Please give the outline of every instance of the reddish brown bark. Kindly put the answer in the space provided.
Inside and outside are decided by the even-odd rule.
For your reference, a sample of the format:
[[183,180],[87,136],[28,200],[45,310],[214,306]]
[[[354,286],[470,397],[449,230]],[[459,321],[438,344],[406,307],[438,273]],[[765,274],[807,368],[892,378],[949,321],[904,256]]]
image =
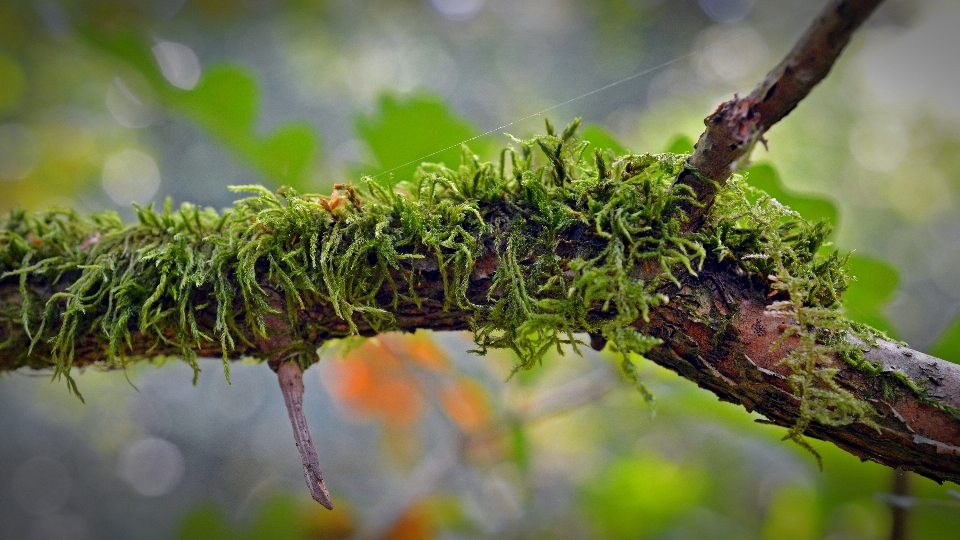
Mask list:
[[[768,311],[766,295],[745,285],[732,269],[717,269],[701,274],[701,280],[692,280],[681,290],[673,293],[674,301],[660,310],[645,331],[664,339],[667,344],[646,354],[653,360],[716,394],[723,400],[742,404],[747,410],[759,412],[774,424],[789,427],[796,422],[800,402],[789,383],[790,369],[781,363],[786,352],[798,345],[796,339],[787,339],[781,348],[772,347],[788,323]],[[805,434],[830,442],[861,458],[912,471],[933,479],[960,482],[960,418],[925,401],[932,401],[960,411],[960,366],[930,356],[894,343],[878,339],[876,346],[859,343],[866,359],[883,367],[880,375],[871,375],[840,362],[834,362],[841,370],[836,379],[841,386],[872,405],[878,412],[879,431],[862,423],[838,426],[811,425]],[[909,389],[905,379],[926,393],[926,400]],[[729,322],[720,328],[715,322],[729,316]]]

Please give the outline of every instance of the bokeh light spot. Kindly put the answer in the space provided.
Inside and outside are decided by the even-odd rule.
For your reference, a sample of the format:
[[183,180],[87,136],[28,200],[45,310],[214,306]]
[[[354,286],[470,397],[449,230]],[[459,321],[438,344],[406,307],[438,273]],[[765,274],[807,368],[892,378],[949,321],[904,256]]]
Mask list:
[[702,52],[696,56],[697,74],[703,80],[736,83],[751,75],[766,62],[767,48],[762,36],[751,27],[745,25],[715,26],[703,30],[697,37],[697,48],[703,48]]
[[867,170],[881,172],[892,171],[902,163],[907,154],[910,143],[908,135],[902,124],[888,116],[880,120],[864,120],[857,123],[851,132],[849,144],[851,153],[860,165]]
[[159,41],[152,49],[164,76],[172,85],[185,90],[191,90],[196,86],[201,74],[201,69],[199,61],[193,50],[183,44],[167,41]]
[[230,368],[231,378],[229,385],[223,378],[214,383],[208,394],[213,409],[226,419],[232,421],[244,421],[252,417],[259,409],[266,397],[266,389],[263,383],[261,366],[245,365]]
[[184,462],[181,452],[177,446],[170,442],[163,439],[150,437],[138,440],[129,445],[121,454],[118,470],[119,474],[139,493],[145,496],[154,497],[168,494],[176,488],[182,478],[184,471]]
[[[883,46],[866,49],[862,58],[868,85],[872,91],[889,102],[902,107],[901,102],[925,103],[937,109],[941,115],[948,111],[960,116],[960,93],[956,90],[960,82],[960,64],[956,60],[956,51],[960,49],[960,32],[956,31],[960,24],[960,9],[954,3],[946,2],[942,7],[921,21],[913,28],[895,37]],[[947,105],[945,109],[937,105]]]
[[[116,77],[108,88],[106,96],[106,106],[116,121],[125,127],[132,128],[141,128],[151,125],[155,118],[154,111],[148,102],[140,97],[144,92],[139,87],[135,92],[131,84],[121,77]],[[141,87],[146,85],[137,85]]]
[[720,23],[726,24],[739,22],[746,18],[752,11],[756,3],[756,0],[698,0],[700,6],[704,13],[714,21]]
[[9,123],[0,126],[0,180],[10,181],[23,179],[30,174],[37,165],[40,157],[39,143],[32,130],[24,125]]
[[102,181],[103,188],[111,199],[118,205],[128,205],[132,202],[145,205],[156,193],[160,184],[160,174],[156,163],[153,158],[141,151],[130,149],[125,149],[110,156],[106,161],[103,168]]
[[471,18],[479,12],[485,3],[485,0],[430,0],[430,2],[439,13],[446,18],[454,20],[466,20]]
[[901,178],[890,178],[883,185],[883,193],[890,207],[903,218],[909,221],[921,222],[941,212],[949,210],[953,204],[953,197],[948,181],[940,170],[922,163],[911,170],[911,176],[919,181],[905,181]]

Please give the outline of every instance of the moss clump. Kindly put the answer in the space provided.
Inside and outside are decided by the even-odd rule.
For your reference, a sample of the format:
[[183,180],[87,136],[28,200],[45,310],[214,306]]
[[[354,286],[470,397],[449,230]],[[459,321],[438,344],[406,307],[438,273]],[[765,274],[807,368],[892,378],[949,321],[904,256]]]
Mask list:
[[[329,305],[348,329],[320,332],[330,338],[357,332],[359,322],[378,333],[398,327],[391,308],[423,302],[418,289],[424,272],[437,274],[443,283],[442,308],[471,312],[478,351],[507,347],[518,354],[518,370],[534,366],[551,349],[580,344],[573,334],[585,331],[601,337],[624,357],[624,372],[642,389],[629,354],[642,355],[661,341],[638,331],[634,323],[670,300],[664,292],[682,274],[694,275],[708,259],[733,262],[783,296],[774,307],[795,322],[787,334],[799,337],[801,345],[784,358],[794,374],[790,381],[801,400],[801,420],[787,436],[803,444],[802,433],[811,420],[832,424],[868,420],[872,410],[833,382],[832,354],[857,362],[861,358],[844,337],[858,330],[839,315],[837,298],[847,285],[840,256],[818,256],[828,231],[826,224],[811,224],[734,177],[721,192],[707,224],[697,233],[682,235],[683,206],[693,203],[689,190],[671,185],[686,157],[672,154],[614,156],[610,153],[585,154],[588,143],[576,140],[576,121],[559,134],[548,124],[546,136],[512,141],[495,164],[482,162],[465,148],[458,167],[424,163],[412,179],[387,187],[365,178],[359,189],[338,184],[331,196],[301,195],[287,188],[274,193],[255,185],[233,189],[254,194],[223,213],[190,205],[137,208],[138,223],[125,226],[112,212],[82,218],[71,212],[12,213],[0,222],[0,284],[19,283],[19,305],[3,309],[8,319],[28,334],[32,351],[44,351],[76,392],[70,373],[80,336],[101,335],[104,366],[118,366],[156,351],[177,352],[196,369],[196,351],[217,349],[227,358],[253,349],[253,341],[268,334],[268,318],[279,312],[266,287],[283,297],[282,310],[295,329],[293,354],[305,365],[317,360],[300,315],[308,306]],[[496,271],[490,276],[480,275],[476,260],[491,253],[496,255]],[[485,296],[471,295],[471,280],[491,280]]]

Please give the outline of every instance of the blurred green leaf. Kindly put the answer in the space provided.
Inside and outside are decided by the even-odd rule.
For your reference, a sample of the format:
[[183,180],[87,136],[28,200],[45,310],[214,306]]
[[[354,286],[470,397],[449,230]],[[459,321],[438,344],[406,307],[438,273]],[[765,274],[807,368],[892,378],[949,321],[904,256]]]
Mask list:
[[202,504],[190,510],[181,524],[177,539],[182,540],[228,540],[237,539],[241,536],[230,528],[222,511],[216,506],[212,504]]
[[589,484],[585,493],[586,507],[600,538],[614,539],[638,539],[650,537],[671,524],[678,517],[698,503],[706,487],[705,477],[697,466],[689,464],[680,465],[651,453],[640,456],[626,458],[615,462]]
[[851,281],[850,286],[843,295],[842,300],[847,316],[851,319],[874,327],[885,332],[892,337],[896,337],[896,329],[882,311],[883,306],[891,300],[899,282],[899,276],[897,270],[883,261],[865,256],[854,254],[849,255],[847,267],[851,274],[856,277],[856,281]]
[[167,90],[171,100],[175,106],[223,140],[235,144],[243,142],[246,136],[252,133],[259,103],[257,84],[249,70],[237,65],[219,64],[205,70],[196,87],[189,91]]
[[958,316],[946,329],[935,342],[934,346],[930,349],[929,353],[939,358],[960,364],[960,316]]
[[781,203],[800,213],[807,220],[813,222],[825,220],[835,226],[838,222],[838,212],[833,202],[828,199],[811,195],[800,194],[786,188],[774,167],[767,163],[759,163],[744,169],[747,183],[764,191]]
[[277,497],[268,501],[247,527],[236,527],[229,524],[222,510],[212,504],[203,504],[193,509],[183,521],[178,538],[182,540],[271,540],[277,538],[293,539],[306,537],[306,532],[300,523],[292,501],[289,497]]
[[291,123],[282,126],[263,139],[255,134],[255,124],[259,103],[259,92],[257,83],[249,70],[240,66],[229,64],[219,64],[209,68],[203,75],[195,88],[189,91],[168,90],[168,102],[243,156],[261,173],[276,184],[286,184],[303,191],[308,185],[311,160],[315,155],[320,143],[318,135],[312,127],[304,122]]
[[530,450],[530,442],[523,423],[519,422],[512,422],[509,427],[510,455],[513,462],[519,467],[521,471],[528,471],[531,459]]
[[178,540],[244,540],[305,539],[312,536],[311,530],[320,530],[309,512],[305,512],[293,497],[286,495],[276,495],[266,500],[253,518],[247,523],[235,524],[229,523],[223,511],[218,507],[209,503],[200,505],[192,509],[183,520],[178,535]]
[[13,110],[19,106],[26,89],[26,78],[23,69],[14,58],[0,51],[0,82],[0,113],[4,113]]
[[320,144],[319,137],[311,126],[305,123],[290,123],[279,128],[258,142],[258,146],[251,154],[260,171],[281,184],[289,185],[301,191],[305,191],[309,184],[310,166]]
[[251,540],[297,539],[307,537],[307,530],[292,497],[279,496],[267,501],[261,509],[245,538]]
[[688,154],[693,152],[694,148],[694,141],[687,135],[679,134],[667,146],[666,150],[664,151],[679,154]]
[[584,153],[585,156],[592,156],[595,149],[607,150],[608,149],[619,155],[628,153],[628,149],[624,146],[611,134],[606,129],[596,125],[591,124],[581,129],[579,137],[581,140],[590,142],[591,144]]
[[[355,119],[355,125],[358,135],[367,143],[375,161],[362,167],[361,174],[379,175],[387,171],[398,179],[410,179],[421,161],[441,162],[451,167],[459,166],[461,153],[460,143],[477,135],[478,131],[469,121],[459,116],[440,98],[426,94],[402,97],[386,94],[381,97],[376,112],[369,115],[358,115]],[[481,138],[466,143],[474,153],[485,155],[491,144],[489,138]],[[388,182],[389,175],[378,176],[381,182]]]
[[169,108],[182,114],[247,162],[269,182],[277,186],[285,184],[304,192],[309,184],[310,166],[320,147],[320,138],[313,127],[304,122],[285,124],[263,138],[256,133],[256,122],[260,105],[259,86],[252,71],[240,65],[225,63],[215,64],[205,68],[196,86],[190,90],[183,90],[170,85],[161,73],[158,63],[146,40],[132,32],[118,32],[110,33],[88,28],[81,33],[86,40],[138,70],[149,82],[157,94]]
[[767,540],[815,540],[820,537],[820,515],[816,493],[812,490],[793,485],[788,485],[783,487],[773,496],[763,528],[762,539]]
[[162,90],[167,85],[156,60],[149,46],[148,41],[134,31],[126,30],[107,32],[89,25],[81,25],[79,29],[79,35],[88,43],[97,47],[102,51],[126,63],[141,73],[158,90]]

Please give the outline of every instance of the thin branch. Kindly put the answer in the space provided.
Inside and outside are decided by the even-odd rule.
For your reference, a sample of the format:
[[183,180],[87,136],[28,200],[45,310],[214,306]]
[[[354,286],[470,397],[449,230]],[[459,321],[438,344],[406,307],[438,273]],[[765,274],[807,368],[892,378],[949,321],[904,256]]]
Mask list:
[[780,63],[770,71],[748,96],[737,97],[720,105],[704,122],[706,127],[687,162],[687,167],[677,178],[676,183],[690,187],[696,195],[697,203],[684,208],[689,218],[685,228],[687,232],[698,230],[712,206],[717,193],[731,175],[745,163],[757,141],[763,141],[764,133],[793,110],[828,73],[856,30],[883,0],[831,0]]
[[[665,284],[659,292],[671,300],[650,311],[648,322],[639,317],[632,325],[640,333],[663,341],[645,356],[727,400],[763,414],[771,423],[791,428],[802,418],[801,401],[789,381],[795,374],[782,360],[800,345],[796,338],[780,339],[792,323],[768,312],[770,290],[732,259],[707,258],[697,273],[677,273],[678,284]],[[858,457],[917,472],[932,479],[960,482],[960,366],[878,339],[875,345],[858,343],[871,367],[868,371],[835,358],[832,365],[839,370],[833,380],[859,401],[869,403],[877,412],[876,427],[857,422],[844,425],[809,424],[805,435],[829,441]],[[465,271],[462,308],[447,302],[450,276],[441,274],[436,256],[428,252],[421,258],[400,260],[376,289],[364,293],[371,303],[364,309],[391,314],[390,330],[465,330],[482,323],[501,295],[493,278],[501,265],[502,248],[490,247],[480,252]],[[256,285],[269,295],[257,298],[268,306],[259,312],[266,331],[258,330],[258,317],[240,310],[230,319],[237,336],[263,336],[255,340],[237,340],[234,347],[224,351],[221,339],[189,342],[195,353],[203,356],[256,357],[279,363],[295,360],[309,363],[317,344],[352,333],[374,335],[384,328],[380,319],[354,314],[348,322],[323,295],[304,296],[304,305],[288,305],[265,269]],[[0,370],[53,367],[54,339],[31,340],[19,314],[24,301],[19,278],[0,278],[0,313],[9,312],[0,329]],[[312,491],[319,490],[321,477],[302,413],[302,383],[297,365],[280,370],[285,394]],[[532,266],[547,257],[575,257],[590,261],[605,244],[586,239],[580,226],[557,230],[558,247],[576,246],[579,251],[558,252],[547,243],[532,244],[524,264]],[[123,359],[184,355],[182,344],[143,330],[135,319],[127,325]],[[110,338],[97,323],[72,336],[63,346],[73,352],[72,367],[102,365],[110,356]],[[197,336],[218,336],[218,301],[210,282],[190,294],[205,301],[189,309]],[[58,273],[34,276],[24,286],[32,307],[51,305],[49,300],[82,275]],[[510,238],[508,225],[522,220],[525,210],[495,203],[479,208],[486,228],[501,227],[500,238]],[[409,275],[419,275],[416,297],[398,297],[395,285]],[[102,306],[91,306],[86,316],[92,321],[103,320]],[[589,331],[575,320],[568,321],[569,332]],[[616,315],[598,308],[589,315],[601,319]],[[160,285],[144,280],[139,286],[152,290]],[[32,328],[39,328],[40,315],[32,315]],[[123,235],[112,240],[125,245]]]
[[[799,344],[795,337],[786,339],[780,347],[774,346],[789,322],[770,315],[766,291],[756,289],[735,264],[708,263],[696,276],[681,275],[682,286],[665,290],[672,302],[650,312],[650,322],[636,321],[638,331],[664,340],[664,344],[646,353],[647,357],[716,394],[721,400],[740,404],[765,416],[770,423],[790,428],[800,415],[800,402],[789,382],[792,372],[781,360]],[[830,442],[859,457],[917,473],[939,481],[947,480],[960,484],[960,366],[893,343],[878,339],[875,345],[861,344],[865,360],[878,367],[879,374],[872,375],[836,359],[836,382],[856,397],[873,405],[881,431],[862,423],[834,426],[811,423],[805,435]],[[396,329],[468,330],[477,313],[471,310],[442,307],[443,283],[438,275],[421,286],[422,306],[402,303],[394,307],[391,294],[384,294],[382,306],[396,316]],[[297,329],[316,343],[342,335],[345,325],[330,304],[320,302],[298,312]],[[302,414],[302,384],[297,366],[290,366],[290,380],[283,385],[301,453],[312,447]],[[17,357],[17,350],[25,350],[29,342],[21,331],[12,326],[11,346],[0,351],[0,370],[45,365],[45,351],[39,347],[31,357]],[[95,365],[104,358],[106,346],[102,336],[85,334],[76,345],[75,367]],[[178,348],[155,347],[154,339],[133,333],[129,355],[179,355]],[[487,304],[492,280],[478,275],[469,285],[468,297],[479,306]],[[489,252],[476,262],[476,267],[496,271],[498,255]],[[263,356],[264,352],[251,345],[230,352],[232,357]],[[364,336],[377,333],[365,320],[356,317],[357,331]],[[0,298],[17,296],[17,284],[0,285]],[[290,321],[284,331],[277,321],[270,330],[275,335],[292,330]],[[213,345],[202,354],[217,357],[224,352]],[[315,477],[307,476],[311,487],[320,485],[319,464]],[[304,454],[305,465],[318,463],[308,454]]]
[[293,430],[295,442],[301,455],[305,480],[312,498],[331,511],[333,507],[329,492],[324,482],[318,456],[313,443],[303,411],[303,399],[304,387],[302,377],[302,371],[298,363],[293,361],[279,363],[275,368]]
[[[906,540],[909,538],[908,531],[908,526],[910,510],[910,506],[890,503],[892,518],[890,540]],[[901,500],[904,498],[910,498],[910,472],[896,469],[893,472],[893,478],[891,496],[893,500]]]

